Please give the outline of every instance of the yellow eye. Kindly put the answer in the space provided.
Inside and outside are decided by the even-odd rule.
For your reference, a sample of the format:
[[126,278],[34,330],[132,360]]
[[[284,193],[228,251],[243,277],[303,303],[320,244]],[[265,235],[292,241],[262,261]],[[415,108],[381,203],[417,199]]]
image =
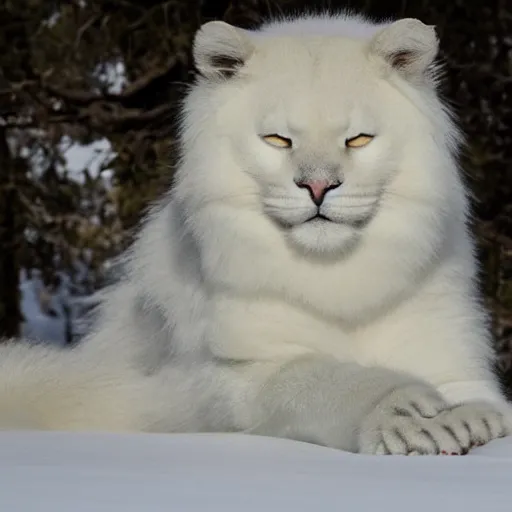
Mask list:
[[280,148],[292,148],[292,140],[288,138],[281,136],[277,134],[271,134],[262,136],[262,139],[269,144],[275,147]]
[[349,139],[347,139],[345,143],[347,147],[354,148],[358,148],[363,147],[370,143],[373,140],[374,136],[366,134],[360,134],[355,137],[353,137]]

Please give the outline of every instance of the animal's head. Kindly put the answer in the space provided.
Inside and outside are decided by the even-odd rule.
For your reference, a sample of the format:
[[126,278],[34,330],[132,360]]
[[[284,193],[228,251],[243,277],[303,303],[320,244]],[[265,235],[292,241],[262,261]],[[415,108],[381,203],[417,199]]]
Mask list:
[[[198,31],[194,46],[194,60],[200,76],[187,101],[185,111],[185,145],[200,155],[193,160],[201,169],[192,186],[200,190],[205,203],[215,200],[228,203],[236,198],[240,207],[258,208],[283,234],[295,248],[303,251],[329,254],[342,252],[355,243],[382,206],[387,194],[400,194],[391,184],[403,173],[419,201],[434,197],[443,185],[443,172],[435,169],[419,173],[419,168],[436,167],[437,150],[451,152],[453,129],[435,92],[435,59],[438,52],[438,41],[434,29],[416,20],[407,19],[384,25],[372,25],[360,20],[320,18],[315,30],[299,21],[270,25],[256,32],[242,30],[221,22],[209,22]],[[193,163],[187,173],[196,173]]]

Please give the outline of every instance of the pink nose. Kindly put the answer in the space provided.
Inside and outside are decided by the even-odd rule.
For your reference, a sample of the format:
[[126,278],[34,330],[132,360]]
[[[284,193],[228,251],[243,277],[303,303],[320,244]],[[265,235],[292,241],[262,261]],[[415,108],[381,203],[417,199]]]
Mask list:
[[319,207],[323,201],[326,194],[329,191],[339,187],[342,183],[338,181],[322,180],[313,180],[311,181],[301,181],[296,183],[299,188],[303,188],[307,189],[310,195],[313,202]]

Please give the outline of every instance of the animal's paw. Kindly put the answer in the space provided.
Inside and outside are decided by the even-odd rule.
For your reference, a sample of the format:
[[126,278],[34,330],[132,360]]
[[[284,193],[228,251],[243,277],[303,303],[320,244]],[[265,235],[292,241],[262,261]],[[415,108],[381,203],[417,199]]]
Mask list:
[[431,454],[456,455],[466,454],[472,447],[484,444],[495,438],[502,437],[511,433],[510,426],[501,411],[491,403],[478,402],[450,407],[436,390],[427,386],[416,385],[399,389],[386,396],[364,420],[359,437],[359,449],[360,453],[375,454],[427,455]]

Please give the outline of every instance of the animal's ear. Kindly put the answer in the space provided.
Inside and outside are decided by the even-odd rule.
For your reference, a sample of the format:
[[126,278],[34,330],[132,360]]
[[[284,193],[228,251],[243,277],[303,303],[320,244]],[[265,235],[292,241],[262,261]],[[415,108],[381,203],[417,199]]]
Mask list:
[[370,43],[370,52],[382,58],[394,69],[407,79],[412,81],[421,82],[426,77],[429,67],[435,62],[439,49],[439,41],[434,27],[426,25],[416,19],[402,19],[389,25],[374,36]]
[[251,40],[245,31],[221,21],[212,21],[203,25],[196,34],[193,46],[193,52],[194,62],[197,69],[204,77],[211,79],[228,78],[232,76],[243,66],[254,50],[254,46]]

